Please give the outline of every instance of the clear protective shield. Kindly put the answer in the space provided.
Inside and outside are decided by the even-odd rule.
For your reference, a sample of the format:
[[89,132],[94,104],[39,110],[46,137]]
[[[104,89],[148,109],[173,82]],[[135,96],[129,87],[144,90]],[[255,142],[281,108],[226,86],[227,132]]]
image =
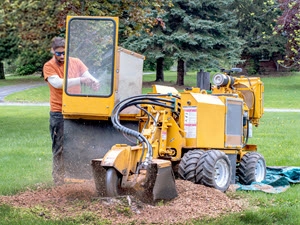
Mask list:
[[87,18],[73,17],[68,24],[68,41],[66,51],[66,64],[65,91],[67,95],[103,97],[108,97],[112,95],[113,88],[114,66],[115,35],[115,21],[108,18],[89,19]]

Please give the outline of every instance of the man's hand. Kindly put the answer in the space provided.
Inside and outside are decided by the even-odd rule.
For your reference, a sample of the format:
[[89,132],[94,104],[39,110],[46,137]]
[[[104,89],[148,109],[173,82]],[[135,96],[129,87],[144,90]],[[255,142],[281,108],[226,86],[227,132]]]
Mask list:
[[99,89],[100,85],[99,81],[95,81],[88,77],[80,77],[80,83],[83,84],[84,84],[90,87],[95,91],[97,91]]
[[99,90],[100,86],[100,85],[99,81],[93,81],[92,86],[91,86],[94,91],[95,91]]
[[80,77],[80,83],[83,84],[90,86],[91,86],[93,82],[92,79],[91,79],[87,77]]

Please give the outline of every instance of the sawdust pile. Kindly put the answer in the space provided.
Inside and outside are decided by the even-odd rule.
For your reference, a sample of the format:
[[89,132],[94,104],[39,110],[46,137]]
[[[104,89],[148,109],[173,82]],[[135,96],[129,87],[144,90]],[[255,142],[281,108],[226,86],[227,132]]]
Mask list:
[[105,219],[113,224],[128,224],[134,221],[134,224],[170,224],[183,223],[192,219],[200,219],[206,217],[217,217],[224,214],[232,212],[240,212],[244,207],[246,202],[236,199],[231,199],[225,194],[215,189],[206,187],[202,185],[197,185],[188,181],[176,180],[176,185],[179,196],[168,202],[160,202],[155,205],[151,205],[143,203],[131,196],[125,196],[117,198],[97,198],[93,182],[66,184],[60,187],[46,188],[39,187],[37,190],[29,190],[14,196],[0,196],[0,204],[8,204],[15,207],[28,208],[35,214],[46,219],[57,219],[80,216],[85,213],[90,215],[92,213],[101,219]]

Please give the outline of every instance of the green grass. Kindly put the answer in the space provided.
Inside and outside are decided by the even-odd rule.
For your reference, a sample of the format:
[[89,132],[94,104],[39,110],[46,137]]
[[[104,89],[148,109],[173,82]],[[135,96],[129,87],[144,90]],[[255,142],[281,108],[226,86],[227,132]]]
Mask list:
[[[265,92],[264,95],[264,104],[265,108],[300,108],[300,72],[287,75],[284,72],[284,76],[280,77],[260,77],[264,83]],[[11,94],[5,98],[6,101],[19,102],[49,102],[49,90],[47,86],[43,86]],[[20,77],[16,76],[8,76],[6,80],[0,80],[0,86],[16,84],[22,82],[38,82],[40,83],[44,81],[40,77],[40,75],[34,75],[32,76],[24,76]],[[188,72],[184,79],[185,79],[185,85],[178,91],[182,91],[185,87],[189,87],[196,86],[197,82],[197,72]],[[174,86],[176,82],[177,78],[176,72],[166,71],[164,74],[165,81],[164,85]],[[143,82],[150,82],[155,81],[155,73],[143,75]],[[143,93],[148,93],[152,92],[152,87],[143,87]],[[212,77],[215,74],[211,74]]]
[[22,107],[14,106],[1,106],[0,109],[0,163],[0,194],[4,195],[13,194],[29,186],[32,187],[38,183],[51,183],[51,170],[52,166],[51,161],[52,157],[51,146],[51,142],[49,130],[49,107],[26,106]]
[[[67,225],[82,224],[86,224],[87,219],[82,216],[83,217],[70,218],[66,218],[61,220],[57,220],[41,219],[41,217],[39,217],[34,213],[27,210],[14,208],[6,205],[0,205],[0,224],[3,225],[51,225],[49,224],[56,225]],[[102,224],[100,223],[96,223],[100,225]]]
[[[5,195],[10,194],[14,194],[29,187],[34,188],[37,183],[51,184],[51,143],[48,130],[48,107],[32,107],[0,106],[0,124],[2,129],[0,131],[0,194]],[[269,194],[257,192],[236,192],[235,197],[250,199],[250,204],[249,209],[240,213],[231,214],[220,218],[193,222],[193,224],[217,224],[221,225],[230,224],[256,224],[260,225],[271,224],[296,224],[300,218],[299,211],[300,201],[298,194],[300,191],[300,185],[294,185],[284,193],[276,194]],[[287,165],[300,166],[298,148],[300,142],[297,138],[299,131],[300,118],[297,113],[284,113],[266,112],[258,128],[254,128],[254,137],[249,141],[258,145],[259,150],[265,157],[268,165]],[[84,223],[83,218],[77,218],[60,221],[46,221],[33,214],[2,205],[0,208],[0,218],[1,224],[80,224]]]
[[[188,87],[195,86],[196,86],[197,82],[197,72],[195,71],[190,71],[192,72],[187,72],[186,76],[184,78],[184,86],[190,86]],[[172,85],[176,84],[177,78],[177,72],[171,71],[165,71],[164,74],[164,81]],[[154,72],[152,73],[143,75],[143,81],[149,82],[150,81],[155,81],[156,77],[156,73]]]
[[209,219],[202,221],[196,221],[192,224],[197,225],[201,224],[218,225],[247,225],[251,224],[256,225],[281,225],[285,224],[294,225],[298,225],[300,220],[300,201],[297,193],[299,193],[300,189],[300,185],[294,185],[285,192],[278,194],[268,194],[261,192],[240,192],[236,194],[236,197],[242,198],[247,198],[250,202],[249,209],[239,213],[234,213],[229,215],[223,216],[217,219]]
[[300,97],[299,93],[300,87],[300,73],[298,72],[299,73],[294,73],[288,76],[287,75],[280,77],[263,77],[261,78],[264,83],[265,90],[264,99],[264,103],[265,107],[270,108],[300,108]]
[[43,79],[40,74],[33,74],[35,75],[21,76],[6,76],[6,79],[1,79],[0,82],[0,87],[11,85],[21,84],[26,83],[38,83],[43,81]]
[[7,76],[5,80],[0,80],[0,88],[6,86],[21,84],[44,84],[44,86],[29,89],[19,92],[17,92],[5,97],[5,101],[14,102],[48,102],[49,100],[49,89],[44,80],[39,73],[34,75],[24,76]]
[[[7,195],[14,194],[29,187],[35,188],[37,183],[42,183],[46,185],[51,185],[51,167],[52,163],[51,142],[48,128],[49,124],[49,107],[40,107],[0,106],[0,195]],[[232,198],[248,199],[249,207],[243,212],[226,215],[219,218],[193,221],[192,224],[229,225],[246,225],[250,224],[261,225],[279,225],[284,224],[295,225],[299,224],[300,218],[300,185],[292,185],[287,191],[279,194],[268,194],[261,192],[237,192],[233,194]],[[258,146],[258,150],[265,158],[268,166],[300,166],[298,145],[300,147],[300,117],[298,112],[265,112],[258,127],[253,127],[253,137],[248,142]],[[278,77],[266,77],[262,78],[265,88],[265,107],[272,108],[300,108],[299,102],[300,90],[300,74],[296,73],[290,76]],[[0,204],[0,224],[88,224],[88,220],[84,217],[55,221],[45,220],[27,211]],[[48,92],[40,86],[35,94],[28,94],[29,90],[21,93],[27,98],[40,92]],[[155,81],[155,74],[143,76],[145,81]],[[165,78],[175,82],[174,73],[165,73]],[[105,224],[92,217],[89,224]],[[188,74],[188,82],[195,82],[195,75]]]
[[[282,77],[277,77],[261,76],[261,80],[263,81],[265,90],[264,97],[264,106],[267,108],[300,108],[300,72],[296,72],[288,74],[284,73]],[[195,87],[197,84],[197,71],[193,72],[188,72],[184,78],[184,82],[185,86],[191,86]],[[171,86],[175,84],[177,79],[177,75],[176,72],[167,71],[164,74],[165,81],[171,85]],[[143,81],[155,81],[155,74],[143,75]],[[151,92],[152,88],[146,88],[148,89],[143,89],[143,93]],[[212,76],[215,74],[211,74],[211,78]]]
[[38,87],[29,89],[19,92],[14,93],[6,97],[5,96],[5,101],[14,102],[29,102],[27,103],[34,102],[49,102],[49,87],[47,86],[40,86],[42,87]]
[[265,112],[265,113],[260,121],[260,125],[257,127],[253,127],[253,138],[249,138],[249,143],[257,144],[258,148],[258,151],[262,153],[266,159],[267,165],[272,166],[300,166],[299,153],[298,146],[300,146],[300,141],[299,137],[300,129],[300,113],[290,112],[285,113],[279,112]]

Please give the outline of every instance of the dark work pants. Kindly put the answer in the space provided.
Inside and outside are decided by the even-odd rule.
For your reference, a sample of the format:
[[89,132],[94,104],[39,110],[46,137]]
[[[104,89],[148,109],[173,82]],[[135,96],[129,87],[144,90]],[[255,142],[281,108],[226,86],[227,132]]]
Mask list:
[[63,150],[63,140],[64,126],[64,122],[62,113],[58,112],[50,112],[50,131],[52,142],[53,163],[53,167],[52,172],[53,180],[56,185],[59,185],[63,183],[64,179],[64,171]]

